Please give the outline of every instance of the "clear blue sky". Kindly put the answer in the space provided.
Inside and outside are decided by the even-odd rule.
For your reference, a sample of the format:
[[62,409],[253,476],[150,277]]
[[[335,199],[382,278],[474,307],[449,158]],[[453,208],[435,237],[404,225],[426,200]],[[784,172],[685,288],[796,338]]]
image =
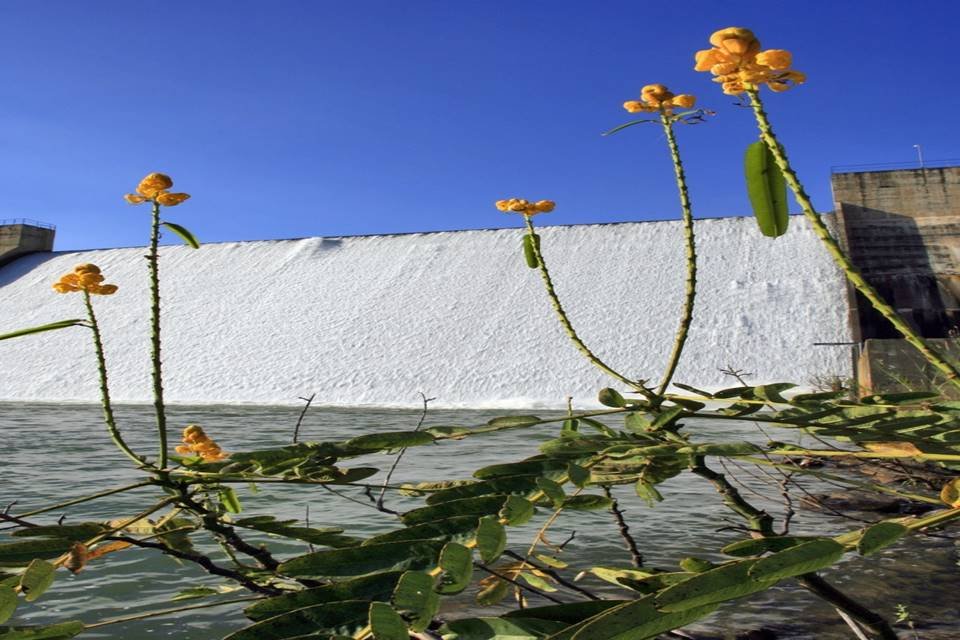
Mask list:
[[829,172],[832,165],[911,161],[918,142],[929,159],[960,157],[956,46],[960,3],[949,1],[646,2],[548,0],[264,1],[4,0],[0,5],[0,135],[1,217],[31,217],[58,225],[57,249],[134,245],[145,242],[147,210],[128,206],[121,198],[148,171],[168,172],[194,199],[167,213],[206,241],[502,227],[518,224],[492,207],[499,197],[551,198],[558,210],[540,219],[544,224],[677,218],[679,213],[662,133],[648,125],[606,139],[599,133],[629,119],[621,104],[647,83],[661,82],[719,112],[709,124],[679,130],[698,218],[737,215],[749,211],[741,179],[742,148],[756,137],[751,117],[691,64],[713,30],[732,25],[752,27],[765,48],[788,48],[809,83],[782,95],[766,94],[773,121],[819,208],[830,210]]

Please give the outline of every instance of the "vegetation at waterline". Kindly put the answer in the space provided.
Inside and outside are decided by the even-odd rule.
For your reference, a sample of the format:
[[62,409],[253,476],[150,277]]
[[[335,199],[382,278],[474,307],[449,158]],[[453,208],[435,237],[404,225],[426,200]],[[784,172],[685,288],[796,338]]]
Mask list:
[[[960,520],[960,477],[945,480],[937,496],[832,476],[833,480],[932,505],[926,515],[894,518],[818,536],[789,535],[788,527],[754,504],[712,462],[732,459],[789,478],[821,473],[797,462],[802,459],[914,460],[937,466],[949,478],[960,470],[960,404],[929,391],[850,398],[845,390],[791,394],[794,384],[741,385],[712,393],[672,381],[695,313],[697,264],[695,222],[675,126],[705,122],[714,113],[694,107],[695,98],[652,83],[623,105],[630,113],[651,114],[610,130],[611,134],[648,122],[662,127],[674,167],[684,230],[686,294],[666,366],[656,382],[630,377],[598,355],[578,334],[555,288],[532,217],[555,208],[550,200],[500,199],[497,208],[524,217],[523,254],[527,265],[538,272],[561,325],[576,348],[618,386],[598,391],[605,409],[545,419],[535,416],[504,416],[474,427],[447,426],[371,433],[340,441],[300,442],[268,450],[232,451],[197,425],[187,425],[172,452],[163,393],[159,241],[161,229],[169,229],[196,249],[200,244],[186,228],[161,218],[162,208],[181,205],[190,196],[171,192],[173,181],[162,173],[149,174],[126,200],[152,207],[148,259],[150,343],[157,451],[153,454],[132,449],[114,415],[102,337],[94,305],[100,296],[123,295],[94,264],[82,264],[52,285],[59,294],[81,293],[86,316],[6,333],[1,340],[75,327],[91,330],[108,436],[144,476],[140,482],[29,510],[0,512],[12,540],[0,543],[0,640],[68,638],[134,618],[182,614],[198,607],[245,603],[246,625],[228,636],[229,640],[314,638],[400,640],[411,638],[459,639],[644,640],[702,619],[722,605],[792,579],[830,604],[860,637],[896,639],[892,623],[826,580],[819,572],[854,554],[862,561],[906,536],[928,532]],[[756,119],[760,138],[747,147],[744,163],[748,191],[762,234],[775,238],[786,233],[788,188],[847,279],[954,385],[960,387],[957,368],[923,341],[865,281],[816,213],[773,130],[759,91],[764,86],[779,93],[805,81],[785,50],[764,50],[749,29],[727,28],[712,34],[709,48],[696,54],[696,70],[711,72],[726,94],[744,97]],[[106,554],[159,553],[196,566],[249,595],[90,623],[68,620],[41,627],[17,624],[19,609],[43,606],[43,595],[62,570],[77,573]],[[709,485],[739,523],[740,538],[718,550],[727,561],[682,558],[676,567],[649,566],[609,488],[632,484],[638,500],[653,505],[663,499],[657,485],[681,474],[693,474]],[[383,480],[371,478],[386,470],[353,462],[363,455],[439,445],[447,447],[500,430],[532,430],[551,434],[535,456],[463,471],[465,479],[391,485],[392,466]],[[398,528],[362,539],[337,528],[319,528],[243,510],[241,487],[258,484],[310,485],[365,494]],[[536,552],[549,544],[545,534],[566,512],[589,511],[597,518],[615,517],[628,552],[622,564],[574,567],[557,554]],[[776,442],[694,441],[690,434],[701,419],[751,421],[812,436],[822,446],[812,449]],[[124,513],[109,521],[50,520],[71,507],[129,491],[154,488],[137,513]],[[520,607],[494,616],[447,615],[441,603],[479,582],[478,602],[486,608],[513,596]],[[576,584],[574,576],[584,569],[620,588],[619,597],[601,597]],[[423,497],[423,506],[399,514],[383,507],[384,492],[399,491]],[[542,523],[526,554],[510,550],[510,528],[531,522]],[[302,548],[302,553],[281,557],[266,534]],[[199,588],[181,596],[214,598],[220,590]],[[550,606],[526,606],[529,593],[554,601]],[[199,552],[199,541],[216,542],[222,554]]]

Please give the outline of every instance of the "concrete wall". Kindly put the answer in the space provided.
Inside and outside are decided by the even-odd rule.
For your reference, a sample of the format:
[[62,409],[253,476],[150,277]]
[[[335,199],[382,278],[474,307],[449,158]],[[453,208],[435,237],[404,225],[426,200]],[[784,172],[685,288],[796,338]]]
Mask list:
[[30,224],[19,223],[13,224],[0,225],[0,267],[20,256],[35,252],[52,251],[54,242],[55,229],[37,226]]
[[[844,247],[870,284],[936,349],[951,357],[958,355],[954,339],[960,326],[960,167],[947,167],[833,174],[832,185],[838,222]],[[851,334],[863,345],[857,368],[858,382],[865,392],[878,392],[937,385],[933,371],[888,322],[848,285]]]

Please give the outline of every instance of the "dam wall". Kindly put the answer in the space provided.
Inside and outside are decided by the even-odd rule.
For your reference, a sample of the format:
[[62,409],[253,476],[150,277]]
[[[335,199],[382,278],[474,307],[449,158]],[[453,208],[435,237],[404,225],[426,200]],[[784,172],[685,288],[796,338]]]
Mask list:
[[[595,369],[576,350],[559,326],[538,274],[524,265],[520,228],[397,235],[215,243],[197,250],[177,245],[161,246],[165,386],[167,402],[293,404],[315,392],[318,405],[419,406],[418,391],[436,399],[431,407],[563,407],[569,395],[578,407],[593,406],[599,388],[620,385]],[[775,240],[761,236],[752,217],[697,220],[700,271],[696,315],[676,380],[710,390],[737,384],[719,370],[730,366],[748,373],[750,383],[789,381],[808,386],[816,378],[851,375],[850,346],[815,344],[851,341],[844,280],[802,217],[792,217],[789,233]],[[679,221],[543,227],[542,250],[576,330],[602,359],[628,376],[658,380],[670,352],[682,303],[685,274]],[[80,262],[94,262],[120,291],[94,300],[104,335],[111,387],[115,402],[150,403],[147,267],[143,247],[30,254],[0,268],[0,333],[84,315],[80,294],[56,294],[50,285]],[[99,401],[90,331],[77,327],[0,342],[0,401]]]

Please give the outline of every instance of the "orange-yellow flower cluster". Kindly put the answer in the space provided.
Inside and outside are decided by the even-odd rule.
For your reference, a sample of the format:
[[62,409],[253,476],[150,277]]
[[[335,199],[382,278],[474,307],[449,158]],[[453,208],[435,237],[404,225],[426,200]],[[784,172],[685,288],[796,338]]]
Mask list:
[[188,425],[183,432],[182,440],[184,444],[176,447],[175,450],[178,454],[185,455],[199,455],[205,462],[213,462],[221,460],[227,457],[227,454],[223,453],[219,445],[210,438],[199,425]]
[[555,207],[555,202],[548,200],[542,200],[535,202],[530,202],[524,199],[512,198],[510,199],[500,200],[495,203],[498,210],[505,212],[509,212],[520,213],[526,216],[531,216],[552,211]]
[[137,194],[127,194],[123,197],[131,204],[137,205],[149,201],[155,202],[164,206],[175,206],[188,199],[191,195],[184,193],[171,193],[167,191],[173,184],[172,178],[162,173],[151,173],[142,180],[136,189]]
[[104,295],[112,295],[118,290],[117,284],[103,284],[104,278],[99,267],[93,264],[80,264],[75,267],[73,271],[62,276],[52,287],[57,293],[65,293],[83,291],[91,294]]
[[674,107],[685,108],[692,108],[695,103],[695,96],[685,94],[676,95],[668,90],[666,86],[659,84],[645,85],[641,90],[641,100],[635,100],[624,102],[623,106],[629,113],[646,112],[660,112],[671,113]]
[[731,27],[714,32],[709,39],[714,48],[698,51],[695,55],[695,71],[710,71],[715,76],[714,81],[722,84],[724,94],[737,95],[764,83],[773,91],[782,92],[795,85],[802,84],[806,78],[805,74],[790,69],[792,57],[789,51],[774,49],[760,52],[760,43],[750,30],[739,27]]

